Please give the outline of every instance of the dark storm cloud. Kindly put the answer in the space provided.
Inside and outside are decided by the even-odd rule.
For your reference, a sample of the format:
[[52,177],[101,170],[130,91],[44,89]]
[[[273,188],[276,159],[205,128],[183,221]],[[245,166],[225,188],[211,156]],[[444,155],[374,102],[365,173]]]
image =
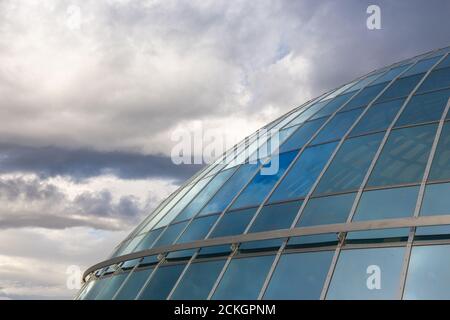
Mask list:
[[174,165],[169,157],[162,155],[144,155],[136,153],[118,152],[103,152],[92,150],[82,149],[72,150],[56,147],[30,147],[0,144],[0,173],[18,172],[35,173],[43,178],[57,176],[68,176],[76,180],[98,176],[104,174],[111,174],[123,179],[163,178],[178,181],[183,181],[191,176],[201,168],[201,165]]

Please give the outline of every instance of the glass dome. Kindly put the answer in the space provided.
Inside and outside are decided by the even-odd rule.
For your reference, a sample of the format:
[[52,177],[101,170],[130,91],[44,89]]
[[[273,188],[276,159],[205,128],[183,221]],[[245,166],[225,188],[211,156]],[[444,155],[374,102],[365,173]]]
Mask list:
[[[413,299],[450,298],[450,142],[450,65],[449,48],[435,50],[375,71],[308,102],[267,125],[237,145],[193,177],[164,201],[118,246],[110,258],[91,267],[84,274],[85,282],[76,299]],[[265,155],[260,151],[270,149]]]

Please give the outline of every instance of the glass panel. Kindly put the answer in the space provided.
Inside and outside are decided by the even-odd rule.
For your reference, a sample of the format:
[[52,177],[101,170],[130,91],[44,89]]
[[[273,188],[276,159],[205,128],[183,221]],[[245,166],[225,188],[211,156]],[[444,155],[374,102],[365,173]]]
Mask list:
[[249,232],[259,232],[271,230],[284,229],[290,228],[290,227],[300,208],[302,201],[296,201],[294,202],[284,203],[264,206],[258,215],[250,228]]
[[377,101],[380,102],[390,99],[399,97],[403,97],[409,95],[425,74],[419,74],[408,77],[397,79],[382,95]]
[[263,240],[251,241],[242,243],[239,247],[239,251],[242,252],[251,252],[272,251],[276,251],[280,248],[283,243],[284,239],[270,239],[268,240]]
[[167,253],[166,257],[165,257],[167,261],[176,261],[189,259],[196,253],[197,249],[188,249],[184,250],[174,251]]
[[278,186],[270,198],[270,202],[296,198],[299,197],[305,196],[315,181],[330,157],[337,144],[338,143],[330,143],[307,148],[306,148],[289,171],[285,177]]
[[210,213],[221,212],[229,205],[232,200],[236,195],[251,178],[258,167],[257,165],[246,164],[239,167],[239,168],[236,172],[224,185],[209,202],[205,207],[201,210],[200,215],[204,215]]
[[196,215],[198,212],[217,191],[229,177],[233,174],[235,170],[231,169],[232,170],[227,170],[220,173],[216,176],[211,181],[190,203],[173,221],[176,222],[184,220],[189,219]]
[[[293,151],[274,156],[268,165],[264,165],[263,169],[258,173],[233,204],[231,208],[237,208],[254,205],[260,205],[269,192],[270,192],[275,184],[281,177],[298,152]],[[269,172],[273,169],[276,173]],[[276,162],[275,159],[279,159]]]
[[280,153],[289,151],[299,149],[305,145],[311,138],[314,134],[322,125],[326,119],[322,118],[314,121],[307,122],[289,137],[285,143],[281,145],[280,149]]
[[162,300],[166,299],[171,290],[178,279],[186,264],[177,264],[173,265],[161,266],[156,269],[154,274],[145,288],[138,298],[140,300]]
[[287,244],[287,247],[315,247],[326,246],[337,245],[338,241],[338,237],[336,233],[325,233],[327,234],[322,234],[310,235],[294,237],[290,238]]
[[404,294],[404,299],[450,299],[450,271],[450,245],[436,245],[432,246],[417,246],[412,248]]
[[317,119],[321,117],[327,116],[332,114],[342,106],[354,93],[348,93],[337,97],[337,98],[331,101],[323,108],[312,117],[310,118],[313,119]]
[[375,84],[383,82],[391,81],[410,66],[410,64],[406,65],[405,65],[394,68],[390,70],[382,76],[374,81],[373,84]]
[[257,209],[257,207],[253,208],[227,212],[226,212],[215,228],[210,237],[210,238],[227,236],[236,235],[242,234],[245,230],[255,213]]
[[370,186],[379,186],[418,182],[421,181],[428,158],[432,143],[437,129],[437,125],[427,125],[403,129],[393,130],[386,143],[370,177],[368,184]]
[[398,188],[381,190],[367,191],[363,193],[354,217],[352,221],[359,221],[376,220],[396,218],[403,218],[412,216],[414,212],[417,200],[419,189],[418,185],[414,187]]
[[104,287],[108,282],[108,278],[103,278],[103,279],[91,281],[92,285],[90,283],[83,294],[83,296],[80,296],[79,299],[84,300],[94,300],[98,294]]
[[436,57],[435,57],[423,60],[420,61],[416,64],[410,69],[402,75],[404,77],[409,76],[414,74],[423,73],[427,72],[436,62],[442,58],[442,56],[438,56]]
[[349,112],[345,112],[336,114],[332,120],[321,130],[317,136],[310,144],[317,144],[339,139],[341,139],[362,112],[362,109],[358,109]]
[[167,245],[171,245],[176,239],[179,235],[184,229],[188,223],[188,221],[183,222],[172,225],[170,225],[164,232],[154,245],[153,247],[158,247]]
[[141,271],[133,272],[131,274],[124,285],[120,290],[120,291],[115,298],[117,300],[133,300],[137,295],[148,278],[152,272],[154,268],[150,268]]
[[438,225],[440,226],[418,227],[417,226],[415,233],[415,237],[414,239],[415,241],[423,239],[448,239],[450,236],[450,225]]
[[450,214],[450,183],[446,183],[444,184],[435,184],[427,185],[426,188],[420,215],[424,216],[437,215],[441,215]]
[[450,86],[450,68],[443,68],[445,69],[441,69],[433,71],[432,71],[423,83],[418,90],[418,92],[424,92],[428,91],[442,88],[446,88]]
[[371,107],[351,132],[351,135],[357,135],[377,131],[382,131],[387,129],[390,125],[396,116],[405,99],[398,99],[383,103],[375,104]]
[[165,228],[161,228],[159,229],[158,229],[151,231],[147,234],[145,236],[143,239],[135,249],[134,252],[143,251],[141,250],[149,249],[153,246],[152,245],[164,229]]
[[319,299],[325,279],[329,269],[334,252],[332,251],[325,251],[321,252],[316,252],[289,254],[283,254],[280,259],[274,272],[267,289],[264,295],[264,299],[277,299],[306,300]]
[[378,243],[398,241],[406,241],[408,238],[410,230],[409,228],[391,228],[389,229],[380,229],[376,230],[360,231],[348,232],[346,238],[346,243]]
[[404,254],[404,247],[397,247],[395,248],[357,249],[349,250],[343,250],[340,254],[330,285],[327,295],[327,299],[356,299],[360,300],[371,299],[395,299],[399,289],[401,271]]
[[[450,56],[448,56],[436,66],[434,70],[442,69],[443,68],[450,67]],[[439,58],[443,57],[441,56],[437,57]]]
[[425,94],[412,96],[412,98],[405,108],[395,126],[400,126],[414,124],[431,121],[435,121],[440,120],[446,106],[448,100],[450,96],[450,90],[445,90],[441,91]]
[[342,111],[347,110],[349,110],[367,105],[384,89],[387,84],[388,83],[379,83],[381,84],[373,85],[364,89],[353,98],[350,101],[342,110]]
[[218,214],[213,216],[209,216],[195,219],[191,222],[182,235],[177,241],[177,243],[184,243],[204,239],[204,238],[218,218]]
[[314,193],[317,194],[354,190],[358,189],[363,181],[364,177],[384,135],[384,132],[350,139],[345,141],[336,155],[329,167],[320,181]]
[[115,294],[129,274],[130,273],[123,273],[112,276],[108,282],[100,293],[96,298],[98,300],[111,300]]
[[300,217],[300,219],[297,224],[297,227],[302,227],[326,224],[345,223],[349,214],[355,197],[355,193],[350,194],[347,194],[317,198],[310,199]]
[[200,192],[207,183],[211,180],[213,176],[210,176],[210,177],[200,180],[196,185],[192,187],[182,199],[167,213],[155,227],[155,229],[161,227],[165,226],[171,222],[183,209],[190,201],[192,199],[196,196],[198,192]]
[[[380,73],[376,73],[376,74],[371,75],[361,80],[354,86],[349,89],[348,92],[353,92],[354,94],[356,90],[359,90],[367,85],[371,83],[374,84],[379,81],[376,80],[372,83],[373,80],[379,77],[380,77]],[[381,82],[383,82],[382,80]]]
[[213,286],[225,263],[225,260],[216,260],[207,262],[191,264],[178,285],[171,298],[173,300],[206,300]]
[[296,118],[289,123],[288,126],[291,126],[296,125],[302,123],[306,121],[314,114],[319,110],[325,105],[326,105],[328,101],[323,101],[315,104],[310,107]]
[[246,299],[253,300],[257,298],[265,279],[274,259],[273,254],[268,256],[263,256],[246,258],[234,259],[231,261],[216,290],[212,298],[215,300],[241,300]]
[[445,123],[442,131],[433,161],[431,171],[429,176],[429,180],[433,180],[450,179],[450,123]]

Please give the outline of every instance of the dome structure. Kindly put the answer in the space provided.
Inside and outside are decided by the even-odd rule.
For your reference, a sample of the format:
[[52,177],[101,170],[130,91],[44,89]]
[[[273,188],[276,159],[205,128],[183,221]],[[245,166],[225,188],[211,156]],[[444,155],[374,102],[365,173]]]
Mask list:
[[[372,72],[306,103],[267,125],[228,151],[214,163],[203,169],[160,204],[116,249],[110,258],[91,267],[84,274],[84,284],[76,299],[421,299],[450,298],[450,101],[450,48],[433,51]],[[261,151],[268,146],[272,147],[264,156]]]

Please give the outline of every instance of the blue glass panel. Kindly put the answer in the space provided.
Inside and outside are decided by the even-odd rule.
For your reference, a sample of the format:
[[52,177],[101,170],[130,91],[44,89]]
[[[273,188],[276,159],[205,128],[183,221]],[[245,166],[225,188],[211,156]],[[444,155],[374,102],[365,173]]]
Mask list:
[[426,125],[396,130],[393,130],[387,141],[370,177],[368,184],[370,186],[376,186],[393,185],[407,183],[412,183],[421,181],[437,128],[437,125]]
[[405,99],[399,99],[395,100],[392,100],[388,102],[380,103],[372,105],[372,106],[358,123],[352,131],[350,135],[357,135],[371,132],[380,131],[386,130],[390,125],[396,116]]
[[396,218],[403,218],[412,216],[414,212],[417,200],[419,189],[418,185],[414,187],[399,188],[368,191],[364,192],[362,196],[355,214],[353,218],[354,221],[359,221],[376,220]]
[[360,231],[348,232],[346,238],[346,243],[378,243],[385,242],[402,241],[406,241],[408,238],[410,230],[409,228],[392,228],[388,229],[381,229],[364,231]]
[[427,185],[426,188],[421,210],[421,216],[439,215],[443,215],[450,214],[450,183],[445,183],[443,184],[435,184]]
[[192,218],[207,202],[218,190],[230,176],[234,173],[235,169],[230,169],[221,172],[211,180],[208,184],[183,210],[174,220],[174,222],[180,221]]
[[362,109],[359,109],[351,111],[336,114],[334,118],[321,130],[317,136],[310,144],[316,144],[323,143],[329,141],[341,139],[362,112]]
[[346,93],[348,94],[341,95],[337,97],[330,101],[327,105],[314,115],[311,119],[318,119],[318,118],[330,115],[339,109],[354,93]]
[[367,105],[384,89],[387,84],[388,83],[381,83],[379,84],[370,86],[364,89],[354,97],[350,100],[350,101],[341,111],[348,110],[360,107]]
[[138,298],[140,300],[162,300],[166,299],[171,290],[178,279],[181,273],[185,267],[185,264],[177,264],[175,265],[171,265],[161,266],[156,269],[154,274],[147,285]]
[[441,91],[425,94],[412,96],[412,98],[405,108],[395,126],[400,126],[414,124],[431,121],[435,121],[440,120],[446,106],[448,100],[450,96],[450,90],[445,90]]
[[197,249],[185,249],[187,250],[172,251],[168,253],[167,253],[166,257],[165,257],[167,261],[184,260],[191,258],[197,251]]
[[377,101],[378,102],[386,101],[386,100],[394,98],[403,97],[409,95],[425,74],[419,74],[403,78],[397,79],[382,95]]
[[143,239],[133,251],[136,252],[151,248],[153,243],[157,239],[160,234],[164,229],[165,228],[158,228],[160,229],[153,230],[146,234],[144,238]]
[[181,236],[177,241],[177,243],[182,243],[194,241],[203,239],[208,233],[211,228],[218,218],[218,215],[211,216],[203,217],[194,219],[188,226]]
[[129,274],[130,273],[121,273],[110,277],[108,282],[104,287],[102,291],[97,295],[96,300],[111,300],[114,296],[115,294]]
[[314,114],[326,105],[327,101],[321,101],[323,102],[318,102],[313,105],[303,112],[297,117],[291,121],[288,125],[289,126],[297,125],[306,121]]
[[141,289],[145,282],[153,271],[153,267],[136,272],[132,272],[124,285],[120,290],[120,292],[116,295],[115,300],[133,300],[137,295]]
[[450,271],[450,245],[437,245],[433,246],[418,246],[412,248],[404,294],[404,299],[450,299]]
[[410,76],[411,75],[420,73],[424,73],[428,71],[442,56],[437,56],[435,57],[419,61],[410,69],[403,74],[402,73],[402,77]]
[[350,194],[347,194],[317,198],[310,199],[302,213],[296,227],[302,227],[326,224],[345,223],[349,214],[355,197],[355,193]]
[[293,299],[306,300],[319,299],[322,289],[334,252],[330,251],[325,251],[321,252],[314,252],[290,254],[283,254],[280,258],[267,289],[264,295],[264,299]]
[[233,259],[230,263],[217,288],[212,298],[215,300],[223,300],[256,299],[274,259],[273,255],[268,256],[263,256],[247,258]]
[[415,233],[415,241],[419,238],[433,238],[431,239],[440,238],[444,238],[448,239],[450,235],[450,225],[440,225],[436,226],[418,227],[417,226]]
[[283,243],[284,239],[271,239],[267,240],[264,240],[252,241],[241,243],[240,247],[239,245],[239,250],[242,252],[250,252],[254,251],[258,252],[263,251],[275,251],[279,249]]
[[433,71],[432,71],[423,83],[418,90],[418,92],[424,92],[437,89],[450,87],[450,68],[443,68],[445,69],[441,69]]
[[229,244],[225,244],[227,245],[222,245],[206,247],[201,248],[198,255],[197,254],[197,258],[203,257],[220,256],[225,256],[230,254],[231,252],[231,245]]
[[158,247],[167,245],[171,245],[177,238],[179,235],[184,229],[188,223],[188,221],[183,222],[179,223],[172,225],[171,225],[165,230],[157,241],[153,246],[154,247]]
[[[287,168],[298,152],[293,151],[286,153],[280,154],[278,158],[279,159],[278,164],[273,157],[269,165],[264,165],[264,167],[254,178],[244,190],[233,204],[231,208],[237,208],[261,204],[264,199],[271,190],[275,184],[284,173]],[[268,172],[273,169],[275,173]],[[265,168],[267,171],[262,170]]]
[[296,198],[304,196],[309,192],[309,190],[315,181],[330,157],[337,144],[338,143],[330,143],[307,148],[303,152],[274,192],[270,198],[270,202]]
[[344,191],[349,190],[354,190],[359,188],[363,180],[367,170],[376,152],[383,137],[384,133],[375,134],[348,139],[343,144],[319,183],[314,194],[319,194]]
[[284,229],[290,228],[293,221],[297,214],[302,203],[302,201],[294,201],[296,202],[283,203],[279,204],[267,205],[263,207],[250,228],[249,232],[259,232],[271,230]]
[[231,201],[250,179],[258,167],[257,165],[246,164],[239,167],[239,168],[236,172],[224,185],[209,202],[205,207],[201,210],[200,215],[204,215],[210,213],[221,212],[229,205]]
[[442,131],[433,161],[431,171],[429,176],[429,180],[433,180],[450,179],[450,123],[445,123]]
[[326,233],[324,234],[319,234],[302,236],[294,237],[290,238],[287,244],[287,247],[314,247],[325,246],[336,245],[338,242],[338,233]]
[[226,212],[221,219],[211,234],[210,238],[219,237],[242,234],[245,230],[255,213],[256,213],[257,207],[253,208]]
[[82,296],[79,297],[79,299],[84,300],[94,300],[96,297],[108,283],[108,278],[103,278],[103,279],[91,281],[92,285],[89,284],[89,286],[85,291]]
[[[434,70],[442,69],[445,68],[450,67],[450,56],[448,56],[436,66]],[[437,57],[439,58],[443,57],[441,56]]]
[[176,300],[206,300],[206,299],[225,263],[225,260],[217,260],[213,261],[198,263],[194,263],[190,265],[177,287],[172,296],[171,299]]
[[[356,299],[360,300],[371,299],[394,299],[398,293],[400,281],[400,276],[404,254],[404,247],[397,247],[395,248],[384,248],[343,250],[340,254],[330,285],[326,299]],[[378,278],[381,283],[376,283]]]
[[406,64],[408,65],[403,65],[392,69],[387,72],[382,76],[376,79],[372,84],[377,84],[379,83],[391,81],[396,77],[410,66],[410,64]]
[[299,149],[305,145],[311,138],[314,134],[322,125],[326,119],[323,118],[312,121],[307,122],[302,126],[287,139],[286,142],[281,145],[280,149],[280,153],[289,151]]

